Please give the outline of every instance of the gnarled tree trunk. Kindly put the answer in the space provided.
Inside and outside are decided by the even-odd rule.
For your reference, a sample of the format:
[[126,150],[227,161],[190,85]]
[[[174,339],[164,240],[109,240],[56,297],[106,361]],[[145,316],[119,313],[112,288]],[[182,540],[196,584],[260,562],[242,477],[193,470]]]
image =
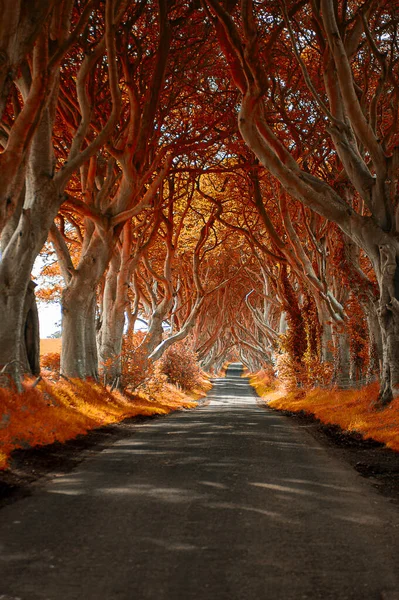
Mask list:
[[351,383],[350,372],[350,350],[348,332],[342,324],[340,327],[336,326],[333,332],[333,336],[335,351],[334,368],[333,372],[332,383],[343,388],[350,387]]
[[383,362],[381,379],[380,402],[383,405],[389,403],[393,397],[399,394],[399,265],[398,267],[399,254],[394,245],[384,244],[379,245],[380,261],[380,268],[377,272],[377,278],[380,289],[379,307],[378,312],[382,336]]
[[23,337],[21,347],[21,352],[24,356],[23,362],[27,364],[31,373],[37,376],[40,372],[40,342],[39,319],[34,289],[36,286],[33,281],[30,281],[26,292],[23,315]]
[[[46,178],[48,184],[41,187],[40,193],[35,186],[36,196],[36,205],[23,210],[17,227],[7,244],[0,259],[0,363],[6,372],[10,373],[18,387],[22,373],[37,373],[39,369],[39,332],[37,312],[34,296],[33,287],[30,277],[34,261],[45,242],[50,225],[58,210],[58,204],[54,206],[57,195],[50,181]],[[29,202],[29,195],[25,202]]]
[[121,358],[123,333],[125,321],[125,310],[127,298],[127,284],[120,286],[118,284],[118,278],[120,274],[120,257],[115,255],[110,264],[105,280],[101,311],[101,323],[97,337],[100,367],[106,383],[112,384],[120,379],[122,373]]
[[62,340],[61,363],[61,373],[67,377],[90,378],[98,379],[98,362],[96,342],[96,325],[95,316],[96,304],[95,289],[87,287],[83,288],[78,284],[67,286],[62,295]]
[[366,378],[368,383],[371,383],[377,375],[378,377],[382,371],[382,343],[381,330],[378,319],[378,315],[374,309],[373,309],[372,313],[366,313],[369,337],[369,360]]
[[94,230],[89,244],[77,268],[68,270],[68,277],[67,284],[62,294],[62,334],[61,373],[66,377],[93,378],[98,379],[98,359],[96,335],[96,293],[97,287],[110,261],[116,239],[111,231],[103,231],[101,235]]
[[20,375],[25,374],[39,375],[40,369],[39,323],[34,291],[35,284],[29,281],[25,291],[20,290],[16,294],[3,288],[3,292],[0,296],[0,338],[2,342],[0,346],[0,369],[11,375],[20,390]]

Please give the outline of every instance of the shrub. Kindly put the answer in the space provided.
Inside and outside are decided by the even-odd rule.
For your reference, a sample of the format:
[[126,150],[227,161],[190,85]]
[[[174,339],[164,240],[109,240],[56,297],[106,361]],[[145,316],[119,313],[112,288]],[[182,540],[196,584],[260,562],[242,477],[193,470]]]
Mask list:
[[278,371],[278,379],[284,389],[289,392],[298,389],[311,389],[314,387],[326,387],[330,385],[332,377],[333,367],[332,363],[326,362],[322,362],[316,357],[312,356],[307,353],[302,361],[295,361],[287,352],[276,356],[276,363]]
[[202,381],[202,371],[198,364],[196,355],[189,341],[181,341],[169,347],[159,361],[159,370],[166,375],[169,382],[180,387],[185,390],[191,390],[200,385]]
[[250,380],[251,385],[256,389],[257,394],[261,397],[268,393],[276,390],[278,386],[278,381],[275,374],[273,366],[269,364],[265,364],[259,371],[253,374],[249,374]]
[[269,364],[265,364],[262,368],[257,374],[257,375],[262,381],[265,387],[271,390],[277,389],[277,381],[275,373],[273,366]]
[[55,352],[53,352],[42,355],[40,359],[41,365],[42,368],[47,369],[51,371],[55,371],[59,372],[60,370],[60,354]]
[[286,391],[293,391],[302,386],[305,379],[305,369],[302,362],[293,358],[288,352],[285,352],[276,356],[276,364],[278,372],[278,378],[280,383]]
[[122,388],[136,390],[141,389],[154,375],[154,364],[148,360],[147,352],[145,348],[140,346],[144,336],[144,332],[129,332],[124,338],[121,358]]

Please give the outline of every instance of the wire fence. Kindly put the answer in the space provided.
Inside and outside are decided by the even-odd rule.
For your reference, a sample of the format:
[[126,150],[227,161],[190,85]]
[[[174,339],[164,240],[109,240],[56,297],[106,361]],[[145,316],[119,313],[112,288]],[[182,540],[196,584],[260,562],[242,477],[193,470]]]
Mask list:
[[330,389],[335,387],[346,390],[349,389],[359,389],[374,382],[378,380],[378,376],[374,376],[370,377],[366,377],[358,379],[354,379],[349,377],[345,378],[340,378],[337,380],[333,381],[329,384],[318,383],[315,387],[320,387],[324,389]]

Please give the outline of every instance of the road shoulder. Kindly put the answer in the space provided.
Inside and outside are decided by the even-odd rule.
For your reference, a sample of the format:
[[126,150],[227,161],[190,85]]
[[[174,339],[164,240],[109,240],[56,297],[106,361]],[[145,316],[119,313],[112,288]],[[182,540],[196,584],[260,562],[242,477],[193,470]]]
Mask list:
[[273,409],[260,399],[258,405],[288,417],[298,427],[305,430],[325,448],[337,458],[348,464],[363,477],[369,480],[371,485],[394,504],[399,505],[399,453],[387,448],[381,443],[371,439],[366,440],[359,434],[347,432],[336,425],[327,425],[322,423],[311,414],[303,412],[292,412]]

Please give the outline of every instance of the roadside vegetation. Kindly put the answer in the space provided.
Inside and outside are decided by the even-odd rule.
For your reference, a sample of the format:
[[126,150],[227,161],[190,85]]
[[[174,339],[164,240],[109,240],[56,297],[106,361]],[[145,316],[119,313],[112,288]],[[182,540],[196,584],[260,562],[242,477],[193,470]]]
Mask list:
[[120,422],[125,419],[140,416],[166,415],[175,410],[192,409],[197,406],[197,400],[211,388],[210,380],[199,367],[195,359],[195,355],[187,345],[178,345],[164,355],[163,361],[155,367],[150,368],[136,363],[133,375],[125,360],[125,370],[124,389],[114,390],[98,382],[87,380],[59,378],[60,357],[56,352],[42,356],[42,379],[37,383],[32,379],[25,380],[23,392],[12,391],[8,388],[0,388],[0,470],[8,468],[12,450],[67,441],[98,427]]
[[[144,396],[151,403],[169,403],[171,384],[185,390],[196,389],[202,372],[219,373],[226,361],[240,360],[267,388],[276,372],[287,398],[319,405],[324,394],[335,398],[345,424],[349,390],[353,388],[360,416],[369,402],[375,423],[396,414],[399,389],[399,59],[397,3],[344,1],[330,2],[293,1],[239,2],[235,0],[172,1],[16,0],[1,17],[0,42],[0,386],[7,387],[1,407],[0,439],[7,438],[7,446],[40,442],[25,421],[32,409],[29,398],[54,411],[64,409],[59,396],[68,398],[77,420],[76,404],[94,395],[93,408],[115,402],[115,420],[127,414],[117,398]],[[61,304],[60,350],[40,359],[38,302]],[[36,422],[53,420],[35,408]],[[105,400],[96,397],[101,385]],[[97,424],[107,420],[101,411]]]
[[376,382],[358,389],[342,390],[335,386],[327,389],[323,388],[316,388],[304,390],[287,391],[282,383],[273,379],[266,370],[250,376],[250,382],[257,393],[269,407],[276,410],[294,413],[304,413],[312,415],[322,423],[328,425],[338,425],[344,432],[360,434],[364,439],[371,439],[383,443],[386,447],[399,452],[399,398],[394,399],[386,409],[375,410],[375,400],[378,394],[378,383]]

